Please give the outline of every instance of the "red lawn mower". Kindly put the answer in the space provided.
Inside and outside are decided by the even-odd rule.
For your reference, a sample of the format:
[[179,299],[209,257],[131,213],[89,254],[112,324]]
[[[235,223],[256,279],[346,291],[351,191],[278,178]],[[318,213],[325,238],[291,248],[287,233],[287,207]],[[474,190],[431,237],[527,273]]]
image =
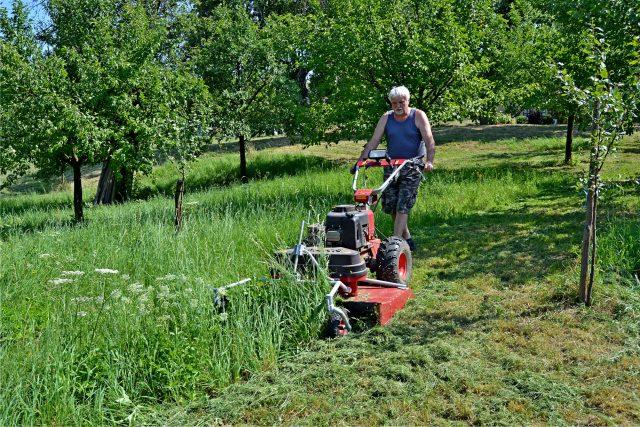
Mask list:
[[[327,273],[333,286],[331,292],[326,295],[327,306],[331,316],[328,333],[332,336],[344,335],[352,329],[350,317],[374,317],[376,324],[385,325],[414,295],[408,286],[412,271],[412,255],[406,240],[394,236],[381,240],[376,234],[373,208],[378,203],[381,193],[396,179],[403,168],[413,163],[415,159],[390,159],[385,150],[371,150],[368,159],[356,163],[352,187],[354,192],[354,204],[334,206],[328,214],[324,223],[308,225],[308,236],[303,239],[305,226],[303,221],[298,244],[292,248],[280,251],[276,255],[277,259],[291,260],[295,273],[321,270],[318,259],[328,259]],[[391,166],[395,169],[378,189],[357,188],[360,168]],[[343,298],[339,307],[334,304],[336,294]],[[375,273],[375,278],[369,277],[369,272]]]

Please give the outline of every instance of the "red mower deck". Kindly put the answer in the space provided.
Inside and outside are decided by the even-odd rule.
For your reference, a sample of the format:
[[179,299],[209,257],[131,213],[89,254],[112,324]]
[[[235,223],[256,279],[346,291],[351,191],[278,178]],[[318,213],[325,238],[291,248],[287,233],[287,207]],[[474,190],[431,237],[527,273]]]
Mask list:
[[376,319],[377,324],[382,325],[386,325],[396,313],[404,307],[409,299],[416,297],[410,288],[405,289],[387,288],[363,285],[358,287],[358,295],[342,302],[342,304],[348,311],[351,316],[370,316]]

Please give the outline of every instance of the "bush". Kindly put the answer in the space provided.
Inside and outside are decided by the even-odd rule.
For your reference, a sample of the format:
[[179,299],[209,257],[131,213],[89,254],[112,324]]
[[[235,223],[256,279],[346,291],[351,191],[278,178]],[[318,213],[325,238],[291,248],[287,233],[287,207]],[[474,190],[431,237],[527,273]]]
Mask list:
[[527,117],[523,115],[520,115],[516,117],[516,123],[519,124],[526,124],[528,120],[527,121]]
[[496,120],[497,124],[511,124],[513,120],[512,119],[511,115],[506,113],[498,113],[496,117]]

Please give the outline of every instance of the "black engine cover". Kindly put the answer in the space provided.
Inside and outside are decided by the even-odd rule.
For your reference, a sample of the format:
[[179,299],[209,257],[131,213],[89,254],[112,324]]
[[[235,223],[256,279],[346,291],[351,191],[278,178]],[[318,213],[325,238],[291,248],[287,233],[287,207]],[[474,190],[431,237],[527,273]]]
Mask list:
[[366,210],[360,210],[354,205],[337,205],[328,214],[325,222],[326,242],[326,247],[342,247],[355,250],[359,250],[367,244],[366,236],[368,232],[369,220]]

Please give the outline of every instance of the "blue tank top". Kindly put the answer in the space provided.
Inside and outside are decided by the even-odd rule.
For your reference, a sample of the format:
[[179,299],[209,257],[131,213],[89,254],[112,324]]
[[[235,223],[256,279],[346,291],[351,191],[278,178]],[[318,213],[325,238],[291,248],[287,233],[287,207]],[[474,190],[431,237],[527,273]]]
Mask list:
[[393,111],[388,114],[387,122],[385,126],[385,133],[387,140],[387,152],[390,158],[399,159],[407,159],[426,155],[426,149],[419,130],[415,124],[415,109],[412,108],[407,118],[401,122],[395,119]]

